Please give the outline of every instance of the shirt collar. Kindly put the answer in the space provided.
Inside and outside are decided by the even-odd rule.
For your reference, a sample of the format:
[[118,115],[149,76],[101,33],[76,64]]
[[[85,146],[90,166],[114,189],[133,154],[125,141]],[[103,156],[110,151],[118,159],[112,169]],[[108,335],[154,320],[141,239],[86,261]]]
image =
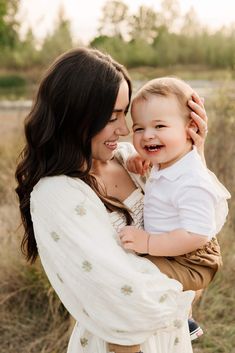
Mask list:
[[150,179],[154,179],[156,180],[162,177],[167,179],[173,181],[177,179],[181,176],[188,170],[196,169],[197,170],[203,166],[204,168],[204,165],[197,151],[196,145],[192,147],[194,148],[179,160],[172,165],[164,169],[160,170],[156,167],[155,166],[153,167],[150,175]]

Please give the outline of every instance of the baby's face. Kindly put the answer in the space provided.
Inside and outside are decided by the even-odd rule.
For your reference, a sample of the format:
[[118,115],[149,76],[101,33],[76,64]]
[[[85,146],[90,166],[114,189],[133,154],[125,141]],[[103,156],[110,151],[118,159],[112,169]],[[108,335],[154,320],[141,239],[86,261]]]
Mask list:
[[155,165],[159,165],[161,169],[168,167],[173,164],[192,149],[192,143],[187,131],[190,121],[184,116],[185,112],[181,109],[176,97],[172,96],[167,97],[163,96],[151,95],[147,100],[141,99],[134,101],[131,108],[131,112],[133,123],[133,142],[137,151],[142,157],[150,160]]

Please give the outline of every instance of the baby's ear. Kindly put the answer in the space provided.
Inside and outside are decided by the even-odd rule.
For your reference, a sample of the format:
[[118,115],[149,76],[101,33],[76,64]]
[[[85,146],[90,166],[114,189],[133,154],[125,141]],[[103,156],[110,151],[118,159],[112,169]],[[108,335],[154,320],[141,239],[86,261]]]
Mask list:
[[[192,119],[191,118],[187,124],[187,128],[189,129],[189,128],[195,131],[196,132],[198,132],[198,127],[194,120]],[[188,133],[188,138],[192,139],[191,138],[191,137]]]

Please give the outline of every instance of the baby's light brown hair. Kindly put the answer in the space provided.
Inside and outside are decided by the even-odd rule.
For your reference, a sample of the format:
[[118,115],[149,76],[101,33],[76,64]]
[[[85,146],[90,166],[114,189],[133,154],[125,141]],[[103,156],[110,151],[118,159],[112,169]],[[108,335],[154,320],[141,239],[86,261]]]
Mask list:
[[175,77],[160,77],[162,78],[157,78],[147,82],[136,94],[132,102],[132,105],[141,100],[147,100],[152,96],[161,96],[166,97],[171,96],[175,96],[179,104],[180,109],[182,109],[182,115],[186,118],[190,118],[190,114],[191,110],[188,104],[188,100],[192,98],[193,90],[187,83],[180,79]]

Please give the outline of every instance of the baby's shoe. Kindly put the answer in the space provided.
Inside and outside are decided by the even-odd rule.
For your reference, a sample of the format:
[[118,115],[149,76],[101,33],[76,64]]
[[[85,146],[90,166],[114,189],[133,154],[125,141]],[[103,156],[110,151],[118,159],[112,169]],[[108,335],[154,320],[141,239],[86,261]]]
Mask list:
[[190,335],[191,341],[195,340],[196,339],[203,335],[203,331],[197,322],[192,318],[190,318],[189,320],[188,318],[188,323]]

